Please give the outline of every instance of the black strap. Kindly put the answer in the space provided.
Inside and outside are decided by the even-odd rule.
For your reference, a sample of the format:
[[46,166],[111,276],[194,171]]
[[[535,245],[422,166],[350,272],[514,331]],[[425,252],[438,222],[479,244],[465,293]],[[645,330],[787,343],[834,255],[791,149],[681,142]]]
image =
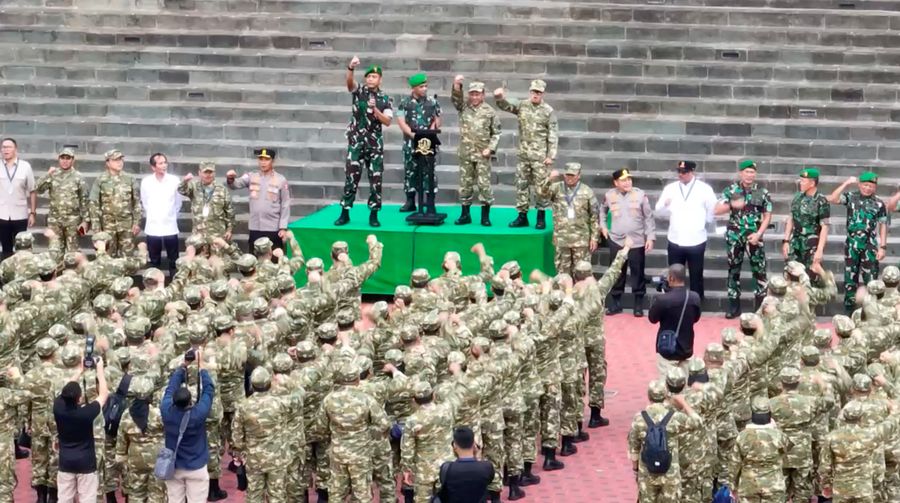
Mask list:
[[674,410],[669,410],[662,420],[658,425],[664,429],[665,429],[669,421],[672,417],[674,414]]
[[641,414],[648,428],[648,429],[654,427],[655,425],[648,413],[644,410],[643,411],[642,409]]
[[123,397],[127,396],[128,389],[130,388],[130,383],[133,375],[126,373],[121,379],[116,391],[116,395],[120,395]]
[[179,435],[173,452],[177,453],[179,447],[188,424],[190,417],[191,413],[191,409],[189,409],[184,414],[179,427]]
[[678,325],[677,323],[675,334],[676,340],[679,334],[681,326],[689,299],[689,295],[691,291],[690,289],[686,287],[686,294],[685,299],[679,320]]

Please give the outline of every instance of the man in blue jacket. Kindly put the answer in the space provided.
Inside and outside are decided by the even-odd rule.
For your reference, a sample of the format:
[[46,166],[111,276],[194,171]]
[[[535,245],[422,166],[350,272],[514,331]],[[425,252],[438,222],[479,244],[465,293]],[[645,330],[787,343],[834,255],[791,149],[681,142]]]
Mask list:
[[[186,360],[170,377],[160,408],[164,426],[166,447],[176,452],[174,480],[166,481],[168,501],[172,503],[205,503],[208,497],[209,481],[207,466],[209,455],[205,423],[211,409],[215,389],[207,370],[202,368],[202,355],[198,348],[192,361]],[[201,383],[201,390],[196,404],[192,404],[191,393],[184,385],[187,375],[187,366],[193,362],[197,362]],[[178,444],[179,431],[185,414],[190,414],[180,444]]]

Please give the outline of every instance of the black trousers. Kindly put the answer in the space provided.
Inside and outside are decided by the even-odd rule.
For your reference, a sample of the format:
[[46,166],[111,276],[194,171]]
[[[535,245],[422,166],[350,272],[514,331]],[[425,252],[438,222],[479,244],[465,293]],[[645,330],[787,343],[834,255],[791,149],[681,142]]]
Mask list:
[[668,243],[667,248],[669,265],[677,263],[687,266],[688,270],[690,289],[698,294],[704,300],[704,285],[703,281],[704,267],[704,259],[706,242],[693,246],[680,246],[672,243]]
[[[631,249],[628,254],[622,273],[610,291],[610,294],[614,297],[620,297],[624,292],[626,280],[626,274],[630,272],[630,284],[632,293],[637,297],[642,297],[646,294],[645,267],[645,248],[642,246]],[[616,256],[622,248],[613,241],[608,240],[610,252],[608,261],[608,265],[611,265]]]
[[14,247],[15,237],[19,232],[23,232],[27,230],[27,219],[21,220],[0,220],[0,248],[2,248],[2,252],[0,252],[0,258],[5,259],[14,253]]
[[176,264],[179,254],[179,249],[178,234],[167,236],[146,236],[146,241],[150,264],[156,268],[161,269],[162,257],[162,250],[165,249],[170,277],[173,276],[176,270]]
[[267,231],[249,230],[248,249],[248,253],[254,254],[253,244],[258,238],[267,237],[273,242],[273,249],[278,248],[284,249],[283,241],[279,236],[277,231]]

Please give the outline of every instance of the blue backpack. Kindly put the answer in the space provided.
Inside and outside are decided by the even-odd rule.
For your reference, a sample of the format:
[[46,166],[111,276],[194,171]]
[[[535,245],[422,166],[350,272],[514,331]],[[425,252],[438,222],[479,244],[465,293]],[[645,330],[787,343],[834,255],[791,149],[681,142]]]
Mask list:
[[712,503],[733,503],[734,499],[729,488],[726,486],[722,486],[716,492],[713,497]]
[[678,335],[684,316],[688,302],[690,293],[690,289],[687,289],[685,299],[676,330],[672,330],[668,329],[660,331],[657,336],[656,347],[657,353],[664,358],[669,359],[673,357],[677,352]]
[[644,464],[649,472],[655,474],[663,474],[667,473],[671,465],[672,457],[668,447],[666,426],[673,415],[675,411],[670,410],[659,423],[654,423],[649,415],[646,411],[642,411],[641,414],[647,426],[647,431],[645,436],[641,453],[641,460]]

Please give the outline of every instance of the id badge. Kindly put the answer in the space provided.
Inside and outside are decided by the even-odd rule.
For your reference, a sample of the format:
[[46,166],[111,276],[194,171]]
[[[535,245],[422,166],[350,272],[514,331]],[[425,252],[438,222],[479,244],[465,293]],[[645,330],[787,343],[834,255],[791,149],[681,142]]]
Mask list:
[[208,205],[204,205],[202,211],[202,216],[204,217],[208,217],[209,215],[210,209]]
[[575,208],[570,206],[567,210],[567,217],[570,221],[571,220],[575,219]]

